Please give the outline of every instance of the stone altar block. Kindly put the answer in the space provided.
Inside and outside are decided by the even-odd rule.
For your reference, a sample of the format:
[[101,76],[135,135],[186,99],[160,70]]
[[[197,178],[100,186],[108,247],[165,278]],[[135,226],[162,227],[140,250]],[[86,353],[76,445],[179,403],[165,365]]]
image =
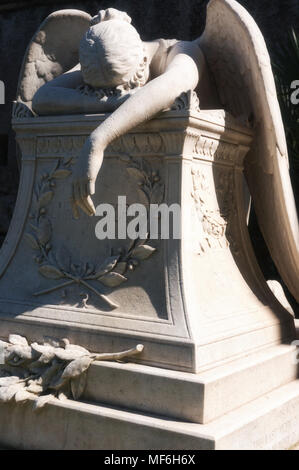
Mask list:
[[[156,249],[133,270],[119,266],[128,251],[129,240],[98,240],[94,234],[98,217],[74,219],[70,208],[68,179],[75,159],[88,133],[104,119],[104,115],[23,118],[14,120],[13,124],[22,153],[22,174],[17,205],[7,240],[1,252],[1,337],[6,338],[11,331],[42,343],[47,336],[68,339],[93,351],[113,351],[143,343],[145,351],[130,364],[99,362],[89,368],[83,402],[50,402],[41,413],[34,414],[31,404],[1,404],[0,441],[4,446],[35,449],[229,449],[288,448],[298,441],[298,400],[297,367],[294,362],[295,346],[290,346],[294,333],[294,318],[278,303],[261,275],[253,254],[247,230],[242,163],[251,141],[251,131],[222,111],[202,111],[182,110],[166,112],[122,137],[107,149],[101,174],[97,182],[96,203],[104,202],[116,205],[120,186],[129,203],[149,203],[144,198],[145,182],[150,187],[149,200],[181,205],[181,239],[147,240],[146,245]],[[122,273],[128,280],[115,287],[100,286],[99,281],[88,278],[110,254],[114,256],[120,256],[113,269]],[[53,274],[55,269],[75,277],[78,282]]]
[[[294,335],[294,318],[281,307],[268,288],[256,263],[249,239],[246,223],[246,205],[244,201],[243,160],[250,147],[252,132],[223,111],[199,111],[186,110],[168,111],[117,140],[106,150],[103,169],[97,181],[95,204],[108,203],[116,207],[119,195],[126,196],[127,203],[181,205],[181,239],[137,241],[141,248],[147,245],[150,254],[140,258],[137,266],[132,266],[131,240],[98,240],[94,232],[99,217],[81,216],[79,220],[73,218],[70,200],[70,180],[73,164],[88,134],[105,119],[105,115],[81,115],[50,117],[14,118],[13,125],[22,154],[22,173],[17,205],[8,236],[1,253],[0,311],[2,338],[13,331],[36,341],[42,341],[44,336],[67,337],[73,342],[99,352],[135,346],[137,342],[145,345],[143,354],[135,359],[142,364],[196,373],[224,364],[258,350],[284,342],[290,343]],[[128,280],[115,287],[104,285],[96,279],[97,271],[112,258],[119,260],[112,271],[120,273]]]

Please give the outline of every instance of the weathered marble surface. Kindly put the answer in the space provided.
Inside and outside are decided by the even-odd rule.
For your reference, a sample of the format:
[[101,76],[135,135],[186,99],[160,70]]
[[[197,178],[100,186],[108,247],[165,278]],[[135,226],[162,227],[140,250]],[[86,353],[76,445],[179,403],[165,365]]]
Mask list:
[[36,343],[29,343],[25,337],[13,334],[8,337],[6,342],[0,341],[1,354],[0,359],[0,403],[6,403],[13,402],[17,404],[23,404],[29,401],[33,402],[35,412],[50,403],[59,400],[63,401],[68,398],[79,401],[85,390],[87,381],[87,370],[94,361],[120,361],[140,353],[143,349],[143,345],[138,345],[134,348],[126,351],[105,354],[92,354],[87,349],[80,346],[71,344],[67,338],[60,340],[47,339],[43,344]]
[[[268,54],[261,34],[250,16],[233,0],[210,0],[205,34],[193,43],[153,41],[147,47],[136,37],[130,47],[144,48],[143,62],[136,61],[132,69],[115,76],[115,69],[102,83],[93,83],[81,60],[82,73],[77,64],[79,38],[89,26],[89,15],[74,11],[57,12],[45,21],[31,43],[22,68],[13,124],[22,154],[22,176],[16,209],[9,234],[0,255],[0,309],[1,335],[4,339],[12,332],[26,336],[29,341],[43,342],[45,336],[64,338],[98,353],[132,348],[139,342],[145,348],[132,364],[123,367],[93,364],[85,397],[97,403],[49,403],[40,417],[34,418],[29,402],[22,408],[10,405],[3,407],[0,423],[0,443],[21,448],[172,448],[287,448],[298,442],[298,388],[294,325],[293,314],[279,303],[264,279],[254,256],[246,226],[247,204],[244,185],[244,167],[268,245],[289,288],[297,295],[298,252],[297,241],[298,226],[288,174],[286,144]],[[176,203],[180,206],[181,239],[156,240],[146,237],[132,246],[132,240],[98,240],[95,236],[96,217],[90,217],[99,203],[116,204],[120,191],[130,203]],[[118,12],[106,10],[92,21],[109,23]],[[96,43],[106,26],[101,25],[89,30],[85,39],[96,30]],[[64,35],[71,55],[62,55],[59,46]],[[57,37],[58,26],[76,24],[72,38],[64,27]],[[154,383],[161,392],[146,400],[146,393]],[[101,371],[106,380],[104,389],[97,390]],[[209,109],[215,96],[215,84],[218,94],[217,109]],[[178,394],[167,400],[170,382]],[[62,97],[58,116],[53,115],[58,97]],[[127,29],[115,19],[115,31]],[[110,102],[112,114],[101,114]],[[108,399],[109,382],[114,393]],[[125,396],[120,392],[120,385],[126,387]],[[200,110],[195,89],[202,103]],[[276,230],[283,220],[283,231]],[[284,369],[278,374],[277,363]],[[114,407],[130,408],[124,412]]]
[[[102,299],[89,288],[102,289],[97,280],[89,280],[85,271],[81,276],[83,283],[72,283],[70,278],[54,276],[61,263],[81,265],[95,265],[111,255],[111,247],[117,253],[119,248],[129,246],[129,241],[99,241],[94,234],[97,219],[84,216],[78,220],[73,219],[70,200],[70,187],[66,183],[72,168],[70,157],[75,159],[87,135],[105,116],[42,117],[15,119],[14,126],[23,155],[23,176],[17,209],[10,234],[2,252],[1,311],[3,335],[12,331],[22,333],[31,340],[41,340],[44,334],[69,338],[73,342],[98,352],[125,349],[141,342],[146,345],[139,361],[147,364],[189,371],[203,370],[267,345],[290,339],[294,335],[293,317],[279,305],[262,277],[253,254],[248,235],[243,190],[242,162],[250,144],[252,132],[223,112],[169,111],[108,147],[101,176],[97,182],[95,203],[104,202],[116,204],[120,184],[129,204],[135,202],[147,203],[132,167],[142,166],[160,177],[153,184],[158,196],[169,205],[175,202],[181,205],[182,240],[150,240],[146,243],[157,250],[132,271],[125,270],[126,282],[114,288],[104,287]],[[34,238],[39,236],[39,245],[35,247]],[[52,171],[58,171],[58,177],[50,176]],[[36,211],[43,211],[42,215],[36,219]],[[203,217],[205,221],[204,229],[200,226]],[[26,266],[26,283],[24,270],[19,266]],[[55,289],[66,282],[71,284]]]
[[192,450],[288,450],[299,441],[298,421],[299,397],[299,383],[295,381],[277,389],[205,425],[185,422],[99,405],[69,401],[64,403],[50,404],[38,414],[32,414],[31,404],[24,405],[21,409],[10,405],[0,405],[1,418],[0,427],[1,445],[14,447],[19,449],[86,450]]

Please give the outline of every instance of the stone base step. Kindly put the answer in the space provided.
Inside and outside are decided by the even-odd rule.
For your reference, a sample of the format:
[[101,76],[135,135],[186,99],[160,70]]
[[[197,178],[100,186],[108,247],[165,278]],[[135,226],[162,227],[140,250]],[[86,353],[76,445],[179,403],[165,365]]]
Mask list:
[[0,445],[5,448],[67,450],[77,449],[86,450],[167,450],[250,449],[289,449],[299,441],[299,379],[269,393],[205,425],[175,421],[170,419],[132,412],[86,403],[70,401],[50,403],[38,412],[33,412],[31,402],[24,405],[6,404],[0,405]]
[[266,393],[292,381],[297,378],[297,367],[294,361],[296,346],[280,345],[259,352],[217,368],[198,374],[194,374],[168,370],[130,363],[125,364],[106,362],[96,362],[89,368],[87,387],[83,398],[88,401],[95,402],[146,413],[165,416],[175,419],[203,424],[211,421],[222,415],[247,403]]

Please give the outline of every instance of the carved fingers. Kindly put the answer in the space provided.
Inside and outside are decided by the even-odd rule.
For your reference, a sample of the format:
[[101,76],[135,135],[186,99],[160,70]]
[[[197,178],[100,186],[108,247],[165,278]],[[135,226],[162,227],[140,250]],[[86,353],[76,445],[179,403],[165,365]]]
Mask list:
[[79,219],[79,212],[78,207],[74,200],[73,199],[72,197],[71,199],[71,204],[73,216],[75,219]]
[[81,179],[73,181],[72,192],[72,200],[73,214],[75,218],[79,217],[78,207],[89,216],[93,216],[95,213],[95,208],[92,200],[90,195],[95,193],[94,186],[95,188],[95,182],[91,183],[91,181],[87,179]]
[[95,215],[95,207],[91,198],[91,197],[95,192],[95,184],[97,176],[102,164],[104,151],[102,149],[98,144],[96,150],[94,149],[95,139],[88,138],[85,143],[77,160],[73,173],[72,196],[73,209],[74,217],[78,218],[79,213],[77,208],[79,208],[89,216]]
[[93,195],[95,192],[95,181],[91,180],[89,180],[87,189],[88,193],[88,194]]

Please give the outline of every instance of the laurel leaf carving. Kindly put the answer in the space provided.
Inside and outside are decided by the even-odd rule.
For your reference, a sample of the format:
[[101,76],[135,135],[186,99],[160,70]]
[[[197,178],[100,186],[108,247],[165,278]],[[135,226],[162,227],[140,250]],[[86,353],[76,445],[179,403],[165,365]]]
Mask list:
[[106,286],[111,287],[116,287],[123,283],[123,282],[127,281],[127,278],[120,274],[116,272],[110,272],[99,278],[98,279],[100,282]]
[[112,270],[116,264],[119,258],[119,255],[115,255],[117,256],[112,256],[107,258],[97,270],[95,275],[93,276],[96,278],[98,278],[104,275]]
[[51,401],[55,400],[54,399],[53,395],[49,394],[50,395],[44,395],[37,398],[34,403],[34,410],[38,410],[42,408],[48,403]]
[[87,380],[87,370],[85,370],[82,374],[78,376],[71,379],[71,390],[74,400],[78,400],[83,394],[86,386]]
[[9,337],[9,342],[10,344],[19,345],[28,346],[28,342],[26,338],[22,336],[14,334],[10,334]]
[[156,183],[153,188],[151,196],[151,204],[161,204],[163,200],[164,196],[164,185],[160,183]]
[[37,232],[37,237],[39,241],[42,245],[44,245],[48,243],[51,237],[52,231],[52,227],[49,219],[44,217],[43,216],[40,220],[39,226]]
[[63,275],[60,270],[53,266],[49,265],[44,265],[39,268],[40,275],[41,274],[45,277],[51,279],[59,279],[63,277]]
[[27,242],[28,242],[32,249],[37,250],[39,250],[39,245],[35,237],[30,233],[25,233],[25,238]]
[[[27,339],[17,335],[11,335],[10,339],[17,344],[3,342],[5,350],[5,359],[4,368],[0,370],[0,403],[6,403],[13,400],[17,403],[33,402],[33,410],[39,410],[52,400],[65,400],[72,396],[76,400],[83,396],[87,381],[87,371],[92,362],[98,360],[120,360],[141,353],[144,345],[137,345],[134,349],[113,353],[91,353],[82,346],[70,344],[65,338],[60,341],[65,347],[57,347],[45,343],[41,344],[35,343],[28,344]],[[16,366],[10,367],[8,360],[12,356],[19,360],[13,361]],[[22,366],[18,367],[19,362],[24,358],[28,360],[22,362]],[[43,363],[43,358],[47,360]]]
[[66,178],[71,175],[72,172],[70,170],[62,169],[57,169],[52,175],[52,177],[58,179],[62,179]]
[[157,249],[148,245],[141,245],[132,250],[132,255],[138,259],[139,260],[144,260],[150,257],[156,250]]
[[86,370],[87,370],[93,360],[90,356],[86,355],[76,359],[71,362],[68,365],[65,369],[62,375],[62,379],[66,380],[67,379],[76,377],[80,375]]
[[39,207],[43,207],[49,204],[51,201],[54,195],[54,192],[52,191],[48,191],[44,193],[39,197],[38,203]]
[[127,268],[127,263],[128,262],[125,261],[121,262],[117,263],[117,264],[113,269],[113,271],[117,273],[122,275],[126,272]]
[[140,170],[137,168],[132,167],[128,167],[127,170],[130,175],[137,179],[142,181],[144,178],[144,173]]

